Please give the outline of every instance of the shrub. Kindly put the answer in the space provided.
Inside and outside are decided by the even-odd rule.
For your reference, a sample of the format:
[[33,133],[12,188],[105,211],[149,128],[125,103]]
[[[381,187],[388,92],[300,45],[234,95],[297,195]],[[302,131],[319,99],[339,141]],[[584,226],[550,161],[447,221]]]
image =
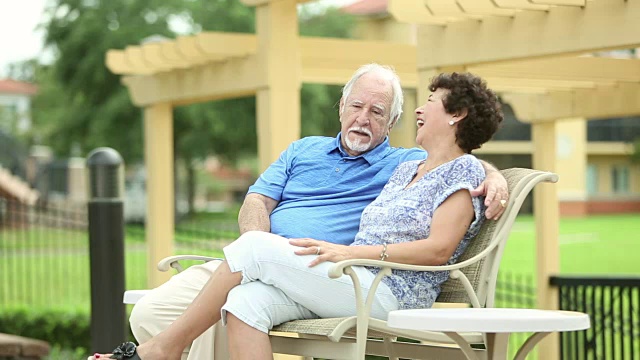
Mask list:
[[86,312],[55,309],[35,309],[23,307],[15,307],[17,308],[4,309],[0,314],[0,332],[22,336],[47,341],[53,346],[57,345],[62,348],[73,349],[83,348],[85,350],[90,348],[90,316]]

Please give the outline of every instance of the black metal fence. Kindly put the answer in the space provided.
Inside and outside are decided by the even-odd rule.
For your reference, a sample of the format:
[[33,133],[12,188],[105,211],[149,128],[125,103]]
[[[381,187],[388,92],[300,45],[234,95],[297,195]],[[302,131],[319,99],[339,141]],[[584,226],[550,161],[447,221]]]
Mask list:
[[0,198],[0,276],[2,280],[0,286],[0,304],[7,306],[59,305],[65,307],[88,297],[88,258],[86,213],[81,209],[70,207],[60,207],[40,205],[31,206]]
[[[504,308],[536,308],[536,286],[534,277],[530,274],[520,274],[512,272],[501,271],[498,275],[495,297],[495,307]],[[509,339],[508,358],[514,358],[517,351],[531,334],[529,333],[513,333]],[[537,351],[535,348],[527,357],[528,360],[538,359]]]
[[590,315],[591,328],[583,331],[562,333],[561,338],[561,353],[563,359],[588,360],[635,360],[640,359],[640,277],[615,278],[607,277],[577,277],[557,276],[550,279],[551,285],[559,287],[559,305],[561,309],[584,312]]
[[[26,205],[0,197],[0,308],[25,307],[57,308],[88,311],[90,300],[89,259],[89,246],[86,204],[58,203],[41,203],[34,205]],[[147,256],[144,227],[127,226],[125,234],[125,245],[126,289],[147,289]],[[218,255],[221,248],[237,237],[237,233],[227,227],[222,231],[197,230],[193,229],[186,230],[177,228],[176,235],[176,250],[178,254],[193,253],[203,255]]]

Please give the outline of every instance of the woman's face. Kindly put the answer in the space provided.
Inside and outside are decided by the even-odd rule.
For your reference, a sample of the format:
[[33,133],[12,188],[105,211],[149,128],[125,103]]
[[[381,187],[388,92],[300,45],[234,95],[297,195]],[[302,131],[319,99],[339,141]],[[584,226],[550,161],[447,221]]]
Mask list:
[[416,143],[424,148],[430,139],[449,134],[453,131],[454,126],[449,125],[449,121],[453,119],[452,115],[447,113],[444,107],[443,99],[448,95],[449,91],[445,89],[436,89],[428,98],[426,103],[415,110],[416,116],[417,130]]

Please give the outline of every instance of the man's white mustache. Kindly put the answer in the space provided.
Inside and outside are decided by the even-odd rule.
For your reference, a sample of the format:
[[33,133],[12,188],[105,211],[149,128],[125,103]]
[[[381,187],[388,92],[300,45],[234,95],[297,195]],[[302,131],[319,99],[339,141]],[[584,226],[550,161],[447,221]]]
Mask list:
[[370,137],[372,137],[372,134],[370,130],[366,128],[360,127],[353,127],[348,129],[348,133],[354,131],[356,131],[364,133]]

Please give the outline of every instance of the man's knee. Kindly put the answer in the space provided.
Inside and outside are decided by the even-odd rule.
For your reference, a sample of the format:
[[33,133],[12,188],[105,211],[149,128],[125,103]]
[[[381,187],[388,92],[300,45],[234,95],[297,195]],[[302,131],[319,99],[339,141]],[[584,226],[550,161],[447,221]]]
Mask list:
[[250,249],[256,246],[260,247],[268,236],[267,233],[259,231],[248,231],[240,236],[239,238],[234,241],[235,246],[241,246]]
[[158,313],[155,308],[151,306],[150,295],[146,295],[139,300],[134,306],[130,315],[129,321],[132,332],[136,339],[141,343],[156,335],[162,330],[162,324],[158,324]]
[[274,234],[258,231],[249,231],[241,236],[231,244],[225,248],[225,254],[229,255],[227,250],[232,248],[231,255],[242,256],[244,259],[250,256],[257,260],[264,258],[269,259],[280,256],[284,254],[289,254],[291,249],[287,239]]
[[166,283],[151,291],[137,302],[133,308],[130,317],[130,325],[135,336],[139,340],[138,333],[144,338],[148,333],[152,336],[163,330],[178,317],[180,316],[197,295],[213,272],[218,264],[207,264],[205,265],[195,266],[174,277]]
[[153,317],[153,312],[150,306],[149,299],[151,295],[147,294],[139,300],[134,306],[131,313],[130,318],[130,323],[138,323],[143,322],[147,319]]

